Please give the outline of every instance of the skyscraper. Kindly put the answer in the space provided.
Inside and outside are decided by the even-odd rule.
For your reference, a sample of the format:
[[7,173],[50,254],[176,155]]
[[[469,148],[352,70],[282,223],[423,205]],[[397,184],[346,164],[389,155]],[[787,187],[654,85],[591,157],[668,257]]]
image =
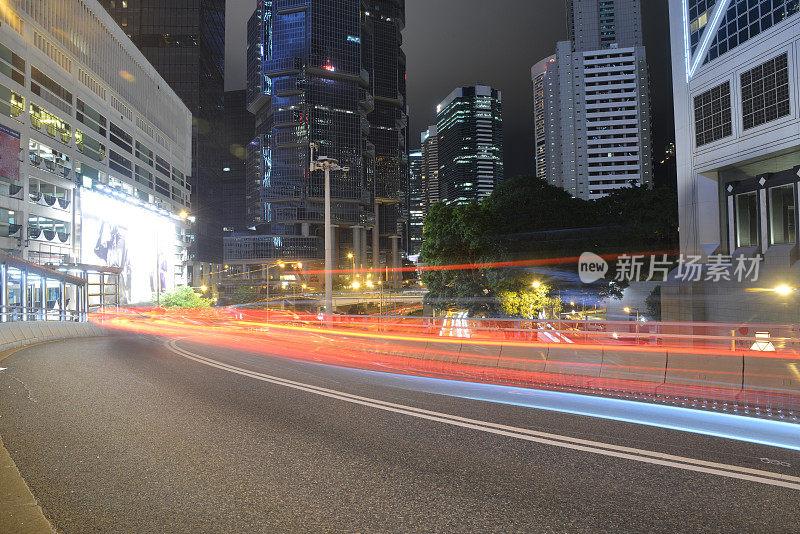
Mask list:
[[653,184],[649,87],[647,63],[642,37],[640,0],[570,0],[567,5],[570,41],[558,42],[555,55],[544,59],[532,69],[536,136],[535,155],[537,175],[579,198],[594,199],[631,184]]
[[547,155],[548,129],[548,122],[554,120],[547,111],[554,103],[554,93],[556,89],[555,77],[557,72],[555,67],[556,56],[550,56],[540,62],[532,68],[531,73],[534,95],[534,145],[535,173],[538,178],[546,179],[548,175]]
[[246,90],[225,91],[224,117],[218,134],[220,147],[223,153],[220,160],[223,180],[222,184],[223,228],[224,232],[243,231],[249,226],[247,215],[247,147],[254,137],[255,129],[255,117],[246,109]]
[[423,155],[421,151],[417,151],[409,154],[409,173],[410,177],[409,186],[410,195],[409,204],[409,255],[419,254],[422,242],[423,224],[426,211],[425,208],[425,193],[423,185]]
[[439,168],[438,145],[438,133],[435,125],[427,127],[429,128],[421,134],[422,152],[422,178],[424,194],[424,211],[426,216],[433,204],[441,200],[441,196],[439,186]]
[[448,204],[458,205],[486,198],[503,179],[502,92],[487,86],[459,87],[437,106],[438,160],[439,173],[438,177],[441,200]]
[[270,244],[269,254],[275,258],[318,260],[323,257],[324,176],[321,171],[309,173],[310,142],[320,143],[319,155],[336,159],[348,172],[334,171],[331,177],[332,216],[335,227],[334,259],[336,265],[352,251],[358,264],[368,265],[367,231],[371,232],[371,264],[378,267],[384,250],[387,264],[399,265],[408,187],[408,154],[406,145],[405,82],[405,58],[400,48],[405,9],[403,0],[303,0],[288,2],[261,0],[248,24],[248,109],[256,115],[256,135],[248,155],[251,222]]
[[224,67],[225,1],[221,0],[99,0],[103,6],[182,100],[193,114],[192,183],[191,210],[196,219],[191,255],[196,262],[222,263],[222,168],[220,164],[221,151],[218,143],[217,134],[223,110],[224,88],[223,76]]

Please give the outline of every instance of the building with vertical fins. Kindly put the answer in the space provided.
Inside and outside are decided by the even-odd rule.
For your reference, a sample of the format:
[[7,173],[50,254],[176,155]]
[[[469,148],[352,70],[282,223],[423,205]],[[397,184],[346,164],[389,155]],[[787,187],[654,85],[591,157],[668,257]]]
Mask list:
[[425,207],[425,193],[423,185],[423,156],[422,151],[417,151],[409,154],[409,239],[409,255],[419,254],[422,242],[423,227],[426,210]]
[[433,205],[441,200],[439,183],[438,133],[435,125],[431,125],[426,131],[421,134],[422,154],[422,185],[424,193],[424,213],[426,216]]
[[[405,6],[403,0],[260,0],[248,24],[248,108],[255,116],[256,135],[248,148],[247,209],[250,224],[256,228],[251,234],[230,236],[226,245],[226,263],[266,263],[273,259],[302,260],[307,266],[324,258],[324,172],[309,173],[310,142],[320,143],[319,155],[335,159],[349,171],[332,172],[331,185],[335,267],[348,264],[347,254],[353,253],[357,264],[365,266],[400,266],[408,207],[408,166],[405,61],[401,48]],[[253,243],[253,253],[237,253],[236,239]]]
[[555,105],[555,92],[557,88],[556,78],[557,74],[555,67],[556,56],[550,56],[533,67],[531,71],[531,77],[533,86],[534,112],[534,146],[535,174],[538,178],[547,179],[548,175],[547,149],[548,137],[548,123],[555,119],[547,111]]
[[640,0],[570,0],[567,5],[569,34],[570,40],[557,43],[555,55],[544,59],[532,68],[534,108],[536,174],[580,199],[595,199],[632,184],[651,185],[653,180],[652,161],[649,80],[646,56],[642,37]]
[[441,200],[449,205],[459,205],[486,198],[503,179],[502,95],[500,91],[487,86],[459,87],[437,106],[438,180]]
[[213,268],[210,264],[222,262],[222,213],[223,183],[221,157],[225,152],[219,145],[217,135],[224,109],[224,64],[225,0],[99,0],[101,4],[191,111],[193,116],[192,166],[190,182],[192,186],[192,213],[196,220],[193,227],[194,237],[190,254],[194,263],[190,267],[190,280],[194,269],[205,271]]
[[[675,114],[680,253],[698,257],[704,268],[700,280],[674,280],[662,287],[662,316],[667,320],[779,323],[796,323],[800,307],[796,289],[800,284],[798,192],[800,181],[800,4],[795,0],[669,0]],[[728,264],[733,274],[737,265],[758,265],[758,279],[707,280],[709,263]],[[792,287],[784,294],[763,288]]]

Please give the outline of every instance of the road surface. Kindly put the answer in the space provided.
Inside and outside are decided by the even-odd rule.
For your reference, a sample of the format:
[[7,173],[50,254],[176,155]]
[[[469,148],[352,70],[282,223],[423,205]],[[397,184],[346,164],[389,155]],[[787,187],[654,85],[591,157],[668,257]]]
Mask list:
[[[728,531],[795,532],[800,519],[800,460],[798,450],[528,406],[482,400],[464,393],[475,386],[458,384],[446,395],[437,394],[435,381],[272,358],[178,340],[122,336],[58,342],[30,347],[3,359],[0,374],[0,436],[51,522],[62,532],[498,532],[587,531],[711,532]],[[524,399],[526,392],[502,390]]]

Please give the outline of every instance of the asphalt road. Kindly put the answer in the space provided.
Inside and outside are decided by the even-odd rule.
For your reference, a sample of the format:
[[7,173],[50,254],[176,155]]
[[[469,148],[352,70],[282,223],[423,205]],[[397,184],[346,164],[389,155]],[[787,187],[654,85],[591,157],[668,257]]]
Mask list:
[[[556,532],[571,531],[726,532],[798,532],[800,489],[750,480],[765,477],[747,469],[800,477],[800,453],[790,450],[650,426],[431,393],[405,387],[391,376],[255,355],[179,341],[173,351],[161,339],[121,336],[37,345],[15,353],[1,363],[0,380],[0,436],[51,521],[62,532]],[[627,447],[648,453],[627,453],[619,447]],[[665,454],[684,458],[665,461]]]

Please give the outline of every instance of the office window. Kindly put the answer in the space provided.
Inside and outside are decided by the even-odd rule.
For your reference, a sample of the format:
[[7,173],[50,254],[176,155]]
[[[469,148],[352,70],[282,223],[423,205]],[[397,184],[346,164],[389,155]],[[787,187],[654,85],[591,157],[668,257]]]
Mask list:
[[126,158],[111,150],[110,155],[109,167],[130,179],[134,176],[132,172],[133,167],[132,162]]
[[748,247],[754,247],[758,245],[758,228],[759,230],[757,193],[754,191],[737,195],[735,196],[736,223],[736,238],[737,248]]
[[796,235],[795,229],[796,223],[796,214],[794,188],[793,183],[769,189],[770,234],[770,244],[783,244],[794,243]]
[[786,52],[741,74],[743,118],[743,126],[745,130],[750,129],[790,114],[789,98],[788,58]]
[[696,146],[699,147],[732,135],[732,125],[730,83],[726,82],[698,95],[694,99],[695,126]]
[[110,140],[131,154],[133,153],[133,140],[132,136],[119,127],[115,123],[110,123]]

